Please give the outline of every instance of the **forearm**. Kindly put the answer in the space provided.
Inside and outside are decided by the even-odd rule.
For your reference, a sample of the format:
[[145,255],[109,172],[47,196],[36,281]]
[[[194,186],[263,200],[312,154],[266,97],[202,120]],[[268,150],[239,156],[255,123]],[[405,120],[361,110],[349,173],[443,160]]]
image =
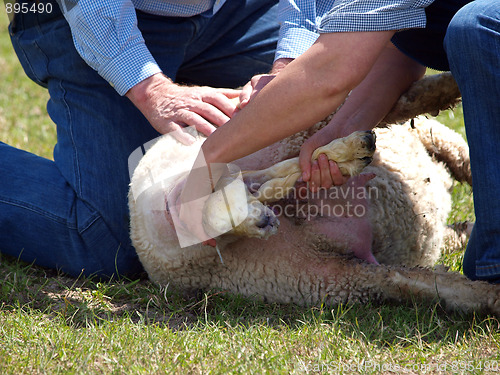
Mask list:
[[415,81],[421,78],[425,73],[426,68],[402,53],[390,43],[389,43],[365,79],[351,93],[346,101],[333,118],[326,131],[330,131],[331,135],[327,138],[337,138],[346,136],[357,130],[369,130],[374,128],[390,110],[398,99],[409,87]]
[[175,85],[169,78],[162,74],[159,73],[149,77],[130,88],[125,95],[136,107],[144,113],[145,111],[149,111],[151,106],[150,101],[155,96],[155,92],[160,85]]
[[328,189],[332,185],[340,185],[345,183],[344,179],[339,170],[320,158],[311,164],[311,156],[315,149],[328,143],[333,139],[346,136],[357,130],[370,130],[379,122],[392,107],[394,103],[405,90],[425,73],[425,68],[401,53],[389,43],[380,56],[366,77],[351,93],[346,101],[333,117],[328,125],[316,133],[302,145],[299,160],[302,172],[303,181],[309,181],[312,188],[321,186]]
[[[230,162],[252,153],[290,135],[309,127],[329,114],[342,103],[349,92],[362,81],[393,34],[392,30],[383,32],[323,34],[313,46],[305,53],[287,65],[241,112],[225,125],[214,132],[203,145],[203,151],[207,162]],[[354,46],[358,52],[353,54]]]

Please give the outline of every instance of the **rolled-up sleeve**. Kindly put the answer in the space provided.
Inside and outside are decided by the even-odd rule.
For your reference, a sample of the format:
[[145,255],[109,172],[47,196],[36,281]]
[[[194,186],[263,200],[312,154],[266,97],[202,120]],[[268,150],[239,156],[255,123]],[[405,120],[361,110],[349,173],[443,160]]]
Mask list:
[[400,30],[412,28],[424,28],[426,24],[425,8],[435,0],[336,0],[331,8],[322,18],[319,24],[318,31],[322,33],[342,32],[373,31]]
[[280,35],[275,58],[295,58],[299,56],[309,48],[316,40],[318,36],[316,24],[316,7],[314,1],[302,0],[280,0],[279,9]]
[[426,24],[425,8],[435,0],[337,0],[333,1],[325,0],[280,0],[279,18],[280,24],[280,36],[275,58],[296,58],[307,50],[316,40],[321,33],[366,31],[401,30],[413,28],[424,28]]
[[120,95],[124,95],[131,87],[154,74],[162,71],[146,46],[141,33],[137,26],[137,19],[134,7],[130,0],[116,1],[104,1],[80,0],[76,2],[69,0],[61,0],[62,10],[71,28],[74,44],[81,57],[107,81],[111,84]]

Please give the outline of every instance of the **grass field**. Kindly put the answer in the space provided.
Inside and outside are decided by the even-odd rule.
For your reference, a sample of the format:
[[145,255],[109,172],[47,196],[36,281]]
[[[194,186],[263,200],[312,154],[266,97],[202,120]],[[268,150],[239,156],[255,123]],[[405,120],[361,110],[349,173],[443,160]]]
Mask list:
[[[77,280],[0,255],[0,374],[165,374],[236,373],[243,374],[362,373],[373,374],[386,373],[437,374],[460,373],[489,374],[500,370],[500,327],[498,319],[486,316],[448,314],[438,305],[409,304],[405,305],[341,305],[332,309],[322,306],[303,308],[292,305],[267,304],[215,291],[191,297],[160,288],[146,280],[113,280],[105,282],[82,278]],[[45,110],[47,92],[26,78],[11,47],[7,30],[7,19],[3,6],[0,12],[0,140],[49,158],[55,141],[55,130]],[[454,195],[454,209],[449,221],[473,219],[471,192],[468,186],[456,185]],[[440,114],[440,119],[463,134],[461,109]],[[460,270],[462,251],[445,252],[441,261],[455,270]]]

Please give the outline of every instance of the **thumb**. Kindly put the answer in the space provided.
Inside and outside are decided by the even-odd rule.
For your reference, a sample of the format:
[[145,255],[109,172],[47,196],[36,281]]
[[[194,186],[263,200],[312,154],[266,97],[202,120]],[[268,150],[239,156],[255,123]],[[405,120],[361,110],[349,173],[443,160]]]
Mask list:
[[240,94],[239,97],[239,108],[241,109],[247,105],[250,100],[253,91],[253,87],[251,82],[248,82],[242,89]]
[[312,150],[305,142],[301,148],[299,156],[299,165],[302,172],[301,176],[303,181],[305,182],[309,181],[309,180],[311,176],[311,164]]
[[188,146],[194,143],[195,142],[195,138],[189,134],[181,130],[182,131],[175,131],[171,133],[170,134],[178,141],[183,144]]
[[[190,145],[194,143],[196,139],[192,135],[187,132],[189,128],[183,128],[178,124],[174,122],[170,124],[161,131],[160,131],[163,135],[167,135],[172,137],[181,143],[185,145]],[[196,134],[196,130],[194,130],[193,133]],[[155,127],[155,129],[159,129]]]
[[239,97],[241,93],[241,90],[237,89],[220,89],[217,91],[221,93],[225,96],[230,99],[234,99]]

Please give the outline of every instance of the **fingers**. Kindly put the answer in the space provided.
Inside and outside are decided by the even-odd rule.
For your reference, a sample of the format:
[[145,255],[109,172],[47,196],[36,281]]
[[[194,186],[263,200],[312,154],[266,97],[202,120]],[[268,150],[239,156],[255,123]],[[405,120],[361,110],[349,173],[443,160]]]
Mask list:
[[[333,185],[335,185],[335,179],[339,180],[337,179],[335,175],[331,176],[330,170],[332,166],[326,155],[323,154],[322,153],[318,159],[318,163],[320,171],[320,186],[327,189],[331,187]],[[336,167],[336,163],[332,163],[335,165]]]
[[173,128],[191,126],[193,126],[201,133],[208,136],[218,127],[228,122],[235,112],[237,107],[237,102],[233,99],[239,97],[240,90],[224,89],[220,89],[208,87],[190,87],[171,84],[167,86],[158,88],[150,99],[147,106],[141,110],[146,117],[155,129],[163,134],[169,131]]
[[[240,90],[226,89],[220,89],[203,86],[184,86],[176,84],[163,75],[159,74],[146,79],[127,92],[127,97],[133,102],[157,131],[164,134],[180,127],[193,126],[200,132],[206,135],[212,134],[215,128],[224,124],[235,114],[237,104],[232,100],[240,95]],[[178,135],[181,139],[188,140],[184,135]]]
[[239,97],[241,90],[233,90],[225,89],[204,97],[200,107],[201,112],[197,112],[213,124],[217,126],[221,126],[229,120],[238,109],[239,105],[239,101],[235,100],[234,99]]
[[328,189],[333,186],[339,186],[344,184],[348,181],[349,177],[342,174],[337,164],[333,161],[328,159],[326,155],[320,154],[317,160],[312,161],[311,163],[306,163],[311,166],[308,180],[303,168],[303,180],[308,181],[310,190],[314,192],[322,188]]
[[243,88],[240,95],[240,100],[239,109],[243,108],[257,95],[259,91],[273,79],[277,75],[273,74],[260,74],[262,75],[257,75],[252,78]]
[[309,182],[309,187],[313,192],[321,188],[329,188],[334,185],[337,186],[341,185],[348,180],[341,173],[336,163],[328,160],[327,156],[323,154],[320,154],[317,160],[311,161],[312,154],[314,150],[322,145],[311,138],[302,145],[299,157],[299,163],[302,173],[302,180],[305,182]]
[[317,160],[311,162],[313,151],[322,146],[332,137],[325,136],[325,129],[322,129],[303,144],[300,151],[299,158],[299,163],[302,173],[302,180],[305,182],[309,182],[309,187],[312,191],[316,191],[320,188],[324,188],[328,189],[332,186],[339,186],[345,184],[349,178],[348,176],[343,176],[336,162],[329,160],[325,154],[320,154]]
[[315,192],[321,187],[320,185],[321,177],[318,160],[314,160],[312,163],[311,170],[311,174],[309,182],[309,189],[314,192]]
[[[331,178],[332,182],[333,185],[338,186],[345,184],[349,179],[351,177],[342,175],[337,163],[333,160],[329,160],[329,174]],[[325,158],[327,158],[326,156],[325,154]]]
[[[209,136],[216,128],[211,121],[207,121],[207,117],[212,117],[206,112],[197,113],[200,111],[198,110],[194,111],[179,111],[179,119],[183,122],[179,123],[183,126],[194,126],[198,132],[202,133],[206,136]],[[230,119],[225,115],[226,120],[222,120],[221,126]]]
[[195,127],[197,131],[207,136],[214,132],[216,128],[228,122],[236,109],[236,102],[223,94],[224,93],[231,96],[238,95],[239,90],[224,90],[223,93],[214,92],[198,99],[194,98],[187,99],[171,112],[162,113],[156,117],[156,129],[163,134],[179,127],[186,127],[191,126]]
[[195,127],[198,132],[202,133],[207,136],[211,134],[215,129],[215,127],[209,123],[208,123],[199,116],[195,114],[190,114],[185,118],[190,118],[192,119],[187,121],[189,125],[184,122],[179,123],[175,121],[163,121],[155,127],[161,134],[168,134],[170,135],[180,142],[186,145],[190,145],[195,142],[196,138],[193,134],[186,131],[189,126]]

